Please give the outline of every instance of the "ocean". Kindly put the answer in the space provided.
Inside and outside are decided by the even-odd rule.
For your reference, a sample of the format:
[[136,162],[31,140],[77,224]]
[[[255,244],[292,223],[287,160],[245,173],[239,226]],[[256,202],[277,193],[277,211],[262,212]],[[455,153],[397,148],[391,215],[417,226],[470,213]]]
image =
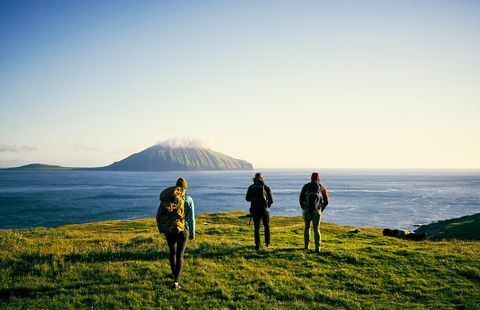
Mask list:
[[[92,222],[119,219],[130,219],[154,217],[159,204],[159,194],[162,189],[173,185],[178,177],[185,177],[188,182],[188,193],[194,198],[196,213],[217,212],[240,210],[247,212],[249,205],[245,200],[245,194],[255,172],[129,172],[79,171],[31,172],[2,170],[0,174],[0,228],[16,229],[42,226],[53,227],[66,224]],[[480,212],[480,171],[375,171],[353,170],[321,170],[322,182],[329,191],[330,203],[323,215],[323,221],[343,225],[415,229],[416,225],[473,214]],[[297,200],[301,186],[309,181],[311,170],[264,170],[266,182],[272,189],[274,200],[270,214],[276,216],[295,216],[302,214]]]

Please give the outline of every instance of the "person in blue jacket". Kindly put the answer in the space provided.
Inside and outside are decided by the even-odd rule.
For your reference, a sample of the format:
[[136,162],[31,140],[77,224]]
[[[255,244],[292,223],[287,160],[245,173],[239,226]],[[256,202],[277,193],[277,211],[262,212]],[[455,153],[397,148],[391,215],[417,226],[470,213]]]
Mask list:
[[187,195],[186,194],[185,201],[185,229],[189,231],[189,239],[194,239],[195,237],[195,217],[194,202],[191,196]]

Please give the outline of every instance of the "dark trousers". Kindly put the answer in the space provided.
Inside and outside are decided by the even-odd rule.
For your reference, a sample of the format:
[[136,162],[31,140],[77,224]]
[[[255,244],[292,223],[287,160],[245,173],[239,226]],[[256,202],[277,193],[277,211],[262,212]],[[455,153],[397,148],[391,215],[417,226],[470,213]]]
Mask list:
[[254,232],[255,246],[258,250],[260,247],[260,223],[262,220],[263,224],[265,233],[265,244],[268,246],[270,243],[270,230],[269,215],[269,211],[265,211],[265,212],[255,214],[252,214],[252,216],[254,224]]
[[166,235],[166,237],[170,253],[169,258],[171,270],[174,282],[178,282],[182,271],[183,265],[183,258],[187,244],[188,239],[189,235],[189,231],[185,229],[184,231],[177,233],[173,233]]

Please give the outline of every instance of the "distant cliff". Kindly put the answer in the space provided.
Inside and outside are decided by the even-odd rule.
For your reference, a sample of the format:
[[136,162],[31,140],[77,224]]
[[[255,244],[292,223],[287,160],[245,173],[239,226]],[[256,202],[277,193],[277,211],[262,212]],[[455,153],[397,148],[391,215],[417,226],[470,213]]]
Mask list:
[[155,145],[108,166],[101,168],[101,170],[124,171],[153,171],[198,170],[252,170],[253,166],[249,162],[242,160],[233,158],[229,156],[212,150],[207,148],[175,148],[159,145]]
[[34,163],[36,164],[30,164],[18,167],[0,169],[1,170],[8,170],[29,171],[60,171],[71,170],[75,168],[64,167],[56,165],[52,165],[42,164]]

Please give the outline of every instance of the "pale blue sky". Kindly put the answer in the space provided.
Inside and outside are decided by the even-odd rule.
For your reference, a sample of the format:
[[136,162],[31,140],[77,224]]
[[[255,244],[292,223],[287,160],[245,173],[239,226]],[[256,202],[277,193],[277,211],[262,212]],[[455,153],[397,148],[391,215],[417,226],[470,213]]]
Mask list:
[[248,160],[258,167],[373,168],[480,168],[480,56],[480,1],[198,1],[192,2],[124,1],[4,1],[0,3],[0,167],[36,162],[73,166],[95,166],[108,164],[163,140],[175,137],[190,137],[208,141],[212,148],[236,157]]

